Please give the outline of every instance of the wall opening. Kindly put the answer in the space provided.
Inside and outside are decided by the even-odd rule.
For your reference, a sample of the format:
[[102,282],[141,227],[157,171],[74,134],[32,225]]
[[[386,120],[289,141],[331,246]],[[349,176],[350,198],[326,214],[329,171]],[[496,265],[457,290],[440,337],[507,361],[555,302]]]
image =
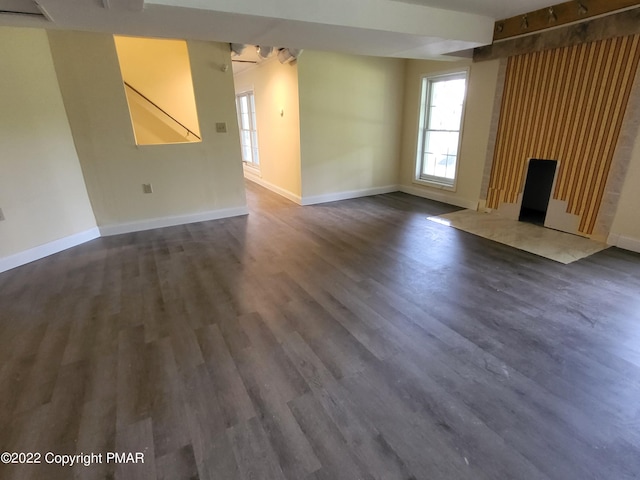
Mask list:
[[201,142],[201,137],[186,41],[114,36],[119,63],[136,142],[137,145],[151,145]]
[[539,225],[544,225],[550,200],[556,172],[557,161],[553,160],[531,159],[528,166],[526,179],[520,211],[519,220]]

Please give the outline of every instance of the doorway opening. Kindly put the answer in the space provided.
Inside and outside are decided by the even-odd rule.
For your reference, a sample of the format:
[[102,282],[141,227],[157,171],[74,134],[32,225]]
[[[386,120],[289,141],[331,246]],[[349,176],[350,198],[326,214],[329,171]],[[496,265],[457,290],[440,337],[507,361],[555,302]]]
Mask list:
[[557,165],[557,160],[531,159],[528,166],[519,219],[521,221],[543,226],[545,222],[548,207],[552,191]]

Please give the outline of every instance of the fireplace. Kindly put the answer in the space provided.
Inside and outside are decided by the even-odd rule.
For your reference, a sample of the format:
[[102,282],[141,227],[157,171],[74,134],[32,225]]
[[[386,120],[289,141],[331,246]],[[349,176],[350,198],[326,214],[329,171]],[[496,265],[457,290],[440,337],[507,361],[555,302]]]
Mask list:
[[551,196],[557,165],[557,161],[553,160],[537,159],[531,159],[528,165],[525,184],[522,197],[519,220],[540,225],[544,225]]

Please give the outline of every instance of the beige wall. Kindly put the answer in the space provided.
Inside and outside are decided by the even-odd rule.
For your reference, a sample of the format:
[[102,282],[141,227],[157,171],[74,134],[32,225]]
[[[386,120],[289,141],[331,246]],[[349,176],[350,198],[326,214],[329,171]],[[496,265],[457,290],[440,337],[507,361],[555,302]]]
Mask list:
[[[95,215],[100,227],[110,227],[153,219],[184,216],[244,207],[245,200],[234,98],[232,72],[222,72],[218,65],[230,62],[228,45],[194,41],[188,43],[195,95],[199,113],[203,143],[149,146],[136,146],[119,69],[113,36],[105,34],[51,31],[49,37],[58,78]],[[216,133],[216,122],[226,122],[228,133]],[[142,183],[153,183],[154,194],[143,194]]]
[[[259,179],[269,187],[298,201],[301,195],[300,151],[300,126],[298,92],[298,70],[296,65],[282,64],[274,57],[269,60],[234,76],[236,94],[253,90],[255,95],[260,163],[260,174]],[[255,177],[249,174],[249,178]]]
[[[488,142],[491,119],[498,75],[499,60],[471,64],[471,61],[448,62],[408,60],[405,81],[404,117],[400,177],[400,185],[407,192],[470,208],[476,208],[479,199]],[[457,180],[455,191],[421,185],[414,182],[420,100],[421,78],[426,75],[433,75],[461,71],[469,68],[468,86]]]
[[342,192],[373,191],[377,188],[392,186],[398,184],[398,166],[402,117],[403,82],[405,60],[358,56],[310,51],[305,51],[298,60],[303,201]]
[[618,204],[617,210],[611,230],[611,235],[613,238],[620,237],[616,243],[622,247],[632,249],[640,252],[640,181],[640,127],[635,138],[636,138],[629,167]]
[[[194,98],[192,79],[187,44],[184,40],[175,40],[114,36],[121,73],[123,79],[193,132],[200,135],[196,104]],[[167,122],[182,134],[187,132],[181,127]],[[195,137],[181,138],[181,141],[196,141]]]
[[135,136],[136,143],[140,145],[155,145],[171,143],[188,143],[189,139],[195,141],[199,141],[196,137],[188,133],[185,129],[165,115],[135,92],[126,87],[125,91]]
[[95,228],[95,222],[59,89],[46,35],[44,30],[8,28],[2,27],[0,32],[0,138],[0,205],[7,220],[0,222],[0,259],[57,240]]

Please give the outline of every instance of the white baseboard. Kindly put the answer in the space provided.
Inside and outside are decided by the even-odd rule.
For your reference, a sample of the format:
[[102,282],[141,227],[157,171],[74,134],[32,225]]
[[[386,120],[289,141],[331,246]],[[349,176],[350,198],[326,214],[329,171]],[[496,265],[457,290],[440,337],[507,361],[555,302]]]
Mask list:
[[96,227],[91,229],[38,246],[0,259],[0,273],[32,262],[62,251],[79,245],[100,237],[100,230]]
[[617,234],[610,234],[607,240],[607,244],[631,251],[640,253],[640,239],[625,236]]
[[402,185],[398,188],[401,192],[449,204],[472,210],[477,210],[478,206],[478,201],[471,201],[466,199],[462,199],[445,193],[414,187]]
[[338,192],[314,196],[302,197],[301,205],[311,205],[349,199],[389,193],[398,191],[398,185],[389,185],[387,186],[370,188],[358,190]]
[[186,224],[214,220],[236,216],[247,215],[249,212],[247,206],[230,208],[178,216],[164,217],[144,220],[119,224],[105,225],[99,227],[101,236],[109,236],[160,228]]
[[282,196],[295,203],[301,206],[301,197],[289,191],[271,183],[265,180],[261,177],[251,173],[247,173],[247,170],[245,170],[245,177],[246,179],[264,187],[265,188],[277,194]]
[[87,242],[102,236],[107,236],[191,223],[218,219],[249,214],[246,206],[178,216],[159,218],[121,224],[101,226],[41,245],[0,259],[0,273],[15,268]]

